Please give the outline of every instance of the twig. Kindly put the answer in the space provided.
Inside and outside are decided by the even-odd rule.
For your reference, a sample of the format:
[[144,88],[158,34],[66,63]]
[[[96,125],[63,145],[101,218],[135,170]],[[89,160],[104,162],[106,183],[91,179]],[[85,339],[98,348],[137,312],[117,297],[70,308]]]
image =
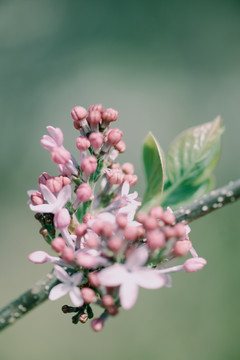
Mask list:
[[[16,322],[16,320],[21,319],[23,315],[27,313],[45,301],[48,297],[50,291],[58,282],[52,271],[35,284],[32,288],[10,303],[0,311],[0,331],[4,329],[8,326]],[[174,212],[177,223],[178,222],[184,221],[186,224],[201,217],[226,205],[235,202],[240,196],[240,179],[239,179],[209,193],[205,195],[200,199],[184,207],[182,207]]]

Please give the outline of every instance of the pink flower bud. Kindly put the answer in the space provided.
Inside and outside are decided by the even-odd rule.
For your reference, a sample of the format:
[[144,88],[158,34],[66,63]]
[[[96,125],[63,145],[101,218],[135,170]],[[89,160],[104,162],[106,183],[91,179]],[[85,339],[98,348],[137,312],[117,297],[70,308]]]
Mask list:
[[51,245],[52,249],[57,252],[61,252],[64,248],[65,246],[65,242],[63,238],[61,237],[56,237],[56,238],[52,240]]
[[104,225],[102,221],[100,220],[95,220],[91,226],[92,230],[97,234],[99,235],[102,231]]
[[89,234],[86,240],[86,246],[89,248],[95,249],[98,248],[99,244],[99,240],[98,236],[94,234],[90,234],[90,236]]
[[143,224],[146,219],[147,219],[148,215],[146,213],[142,212],[138,212],[136,215],[136,220],[141,223]]
[[51,153],[51,158],[54,163],[59,164],[65,164],[70,160],[71,156],[71,155],[65,148],[57,147],[53,149]]
[[71,115],[74,121],[80,121],[87,117],[87,111],[84,107],[80,106],[77,106],[73,108],[71,112]]
[[138,236],[138,232],[137,227],[133,226],[127,225],[124,230],[124,235],[126,240],[130,241],[134,241],[136,240]]
[[123,181],[123,182],[127,181],[129,183],[130,187],[135,185],[137,183],[138,179],[137,175],[133,174],[134,175],[127,174],[129,175],[125,175]]
[[76,140],[76,148],[77,146],[78,150],[83,151],[87,150],[90,146],[90,142],[87,138],[83,136],[79,136]]
[[175,221],[175,217],[174,214],[167,210],[167,211],[164,212],[162,216],[162,220],[168,225],[173,225]]
[[134,173],[134,167],[132,163],[127,162],[123,164],[122,167],[122,171],[126,174],[128,174],[133,175]]
[[179,240],[181,241],[177,241],[174,245],[173,250],[174,255],[179,256],[184,256],[188,253],[192,246],[192,245],[191,241],[187,240]]
[[34,263],[38,264],[42,264],[47,262],[49,258],[49,256],[46,252],[42,251],[36,251],[32,253],[28,256],[28,258],[29,260]]
[[81,127],[81,122],[79,121],[75,121],[74,120],[73,125],[76,130],[80,130],[82,126]]
[[68,263],[70,263],[74,261],[75,256],[74,251],[73,249],[66,246],[65,246],[63,250],[62,249],[62,253],[61,256],[64,261]]
[[92,190],[89,184],[85,183],[82,183],[78,188],[76,192],[76,195],[79,201],[80,200],[81,202],[85,202],[90,200],[92,196]]
[[163,234],[163,233],[158,230],[154,230],[147,233],[147,244],[151,250],[154,250],[163,248],[165,245],[165,238]]
[[93,255],[81,252],[77,255],[76,262],[78,265],[88,269],[90,269],[94,267],[96,263],[95,257]]
[[191,258],[187,260],[184,264],[184,268],[185,272],[190,273],[198,271],[202,269],[207,263],[207,262],[204,258],[194,257],[196,258]]
[[106,222],[104,222],[103,225],[102,232],[101,232],[103,236],[108,237],[112,236],[114,229],[114,225],[110,223]]
[[119,153],[124,153],[126,150],[126,146],[125,142],[121,141],[120,141],[115,145],[115,149],[119,151]]
[[31,200],[34,206],[35,205],[40,205],[44,203],[43,195],[39,192],[37,191],[31,194]]
[[116,169],[106,169],[105,172],[108,180],[110,184],[121,184],[122,180],[122,175],[120,170]]
[[57,229],[62,229],[69,226],[70,222],[71,222],[71,218],[69,213],[67,209],[66,208],[62,208],[59,212],[54,215],[54,224]]
[[146,230],[155,230],[158,226],[159,225],[157,219],[153,217],[149,216],[144,220],[144,224],[143,224]]
[[100,318],[96,318],[91,321],[91,325],[92,329],[96,332],[98,332],[102,330],[104,326],[104,321]]
[[117,315],[119,312],[119,310],[117,306],[115,305],[111,305],[107,307],[107,310],[110,315],[113,316]]
[[107,294],[103,296],[102,299],[102,303],[104,307],[108,307],[114,305],[114,298],[109,294]]
[[104,110],[102,115],[102,119],[108,122],[116,121],[118,117],[118,111],[112,108],[108,108]]
[[115,145],[121,140],[123,135],[122,131],[116,128],[114,129],[113,129],[108,132],[107,139],[110,144]]
[[98,149],[103,143],[103,137],[102,133],[98,132],[94,132],[90,134],[89,138],[91,146],[95,149]]
[[154,207],[150,210],[149,215],[156,218],[157,219],[161,219],[162,216],[164,211],[163,212],[163,208],[161,206],[158,206]]
[[62,185],[65,186],[69,184],[71,184],[71,179],[69,177],[65,176],[60,176],[60,177],[62,181]]
[[116,253],[121,249],[123,244],[122,239],[116,236],[112,236],[109,240],[107,246],[108,244],[108,248],[112,251]]
[[88,156],[82,160],[81,167],[84,173],[89,174],[90,174],[96,171],[97,167],[97,160],[96,158],[92,156]]
[[77,237],[81,237],[85,235],[87,230],[87,225],[85,224],[79,224],[75,227],[74,231],[77,236]]
[[116,216],[116,221],[117,225],[121,228],[125,228],[127,225],[128,221],[127,216],[123,214],[120,214]]
[[99,124],[101,121],[101,113],[98,111],[92,111],[94,110],[90,111],[88,116],[87,119],[90,124]]
[[84,301],[84,302],[88,304],[93,302],[95,300],[96,296],[96,295],[93,289],[92,289],[88,287],[85,287],[81,289],[81,294]]
[[180,238],[185,237],[186,235],[186,225],[185,225],[182,223],[177,223],[174,227],[176,234],[177,237]]
[[94,111],[99,111],[101,114],[103,112],[103,108],[102,104],[93,104],[95,105],[91,105],[89,108],[89,112]]
[[52,177],[48,174],[49,173],[43,172],[39,177],[38,181],[40,185],[41,184],[46,185],[46,181]]
[[83,218],[83,223],[86,224],[87,224],[89,220],[93,219],[94,216],[92,214],[88,213],[86,213]]
[[100,284],[97,273],[95,272],[89,272],[88,274],[88,278],[90,285],[95,286],[93,287],[98,287]]
[[164,231],[164,235],[165,235],[167,239],[178,237],[176,235],[175,227],[166,227],[162,230]]
[[46,183],[46,185],[50,191],[54,193],[58,193],[62,188],[63,184],[62,183],[62,179],[59,177],[53,177],[49,179],[48,179]]

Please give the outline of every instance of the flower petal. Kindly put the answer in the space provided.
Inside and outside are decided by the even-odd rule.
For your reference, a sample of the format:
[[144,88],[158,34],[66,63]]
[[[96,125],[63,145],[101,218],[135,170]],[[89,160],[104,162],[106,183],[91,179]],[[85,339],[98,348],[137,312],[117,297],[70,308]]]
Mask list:
[[56,212],[63,208],[67,202],[71,199],[71,185],[69,184],[70,185],[65,185],[61,190],[58,195],[57,200],[55,204],[55,210]]
[[80,272],[76,272],[78,273],[74,273],[71,277],[71,281],[72,281],[74,285],[79,285],[81,283],[83,276],[84,275]]
[[123,184],[121,192],[121,196],[125,196],[123,195],[127,196],[129,192],[130,188],[130,186],[128,182],[126,180]]
[[44,148],[51,151],[57,145],[53,138],[47,135],[44,135],[40,141],[40,142],[43,147]]
[[117,264],[116,264],[100,271],[97,275],[98,275],[98,278],[101,284],[105,286],[118,286],[125,281],[126,278],[127,280],[128,273],[123,265]]
[[65,284],[61,283],[52,288],[49,294],[49,299],[52,300],[56,300],[68,293],[71,289],[71,287],[67,284]]
[[57,278],[62,282],[65,283],[69,283],[71,282],[71,278],[64,269],[60,266],[56,265],[55,267],[54,265],[54,273]]
[[138,287],[132,279],[130,275],[129,277],[121,286],[119,292],[119,294],[121,305],[126,311],[135,305],[138,295]]
[[142,287],[148,289],[156,289],[165,286],[167,283],[167,279],[165,275],[161,275],[157,274],[154,270],[145,268],[147,269],[145,269],[134,271],[132,275],[136,283],[137,284]]
[[147,248],[145,245],[143,245],[136,249],[129,257],[126,262],[126,267],[131,270],[132,269],[140,267],[145,264],[149,256]]
[[44,199],[50,204],[52,204],[56,202],[56,198],[52,192],[50,191],[48,187],[42,184],[39,185],[40,190],[43,195]]
[[47,126],[47,129],[49,133],[56,143],[59,148],[63,143],[63,139],[64,141],[62,130],[59,128],[55,128],[51,126]]
[[30,204],[29,206],[31,210],[35,212],[46,213],[52,213],[54,209],[54,204],[50,204],[34,205]]
[[84,302],[81,296],[81,292],[79,288],[77,287],[73,287],[69,293],[69,295],[73,304],[76,306],[82,306]]

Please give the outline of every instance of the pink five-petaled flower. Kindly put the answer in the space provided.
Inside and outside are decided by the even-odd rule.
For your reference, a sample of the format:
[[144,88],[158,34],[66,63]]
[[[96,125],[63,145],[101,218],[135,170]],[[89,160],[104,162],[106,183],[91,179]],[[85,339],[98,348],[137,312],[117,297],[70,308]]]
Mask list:
[[35,205],[30,204],[30,209],[37,212],[44,213],[51,213],[55,214],[59,212],[71,198],[71,186],[69,185],[64,186],[61,190],[56,196],[49,190],[47,186],[40,184],[39,187],[44,198],[47,202],[47,204]]
[[61,267],[57,265],[54,268],[54,273],[56,276],[61,282],[61,283],[53,287],[49,294],[49,299],[52,300],[56,300],[68,293],[71,299],[72,303],[76,306],[82,306],[84,302],[82,298],[80,289],[79,289],[78,285],[80,285],[82,281],[83,275],[81,272],[74,273],[72,276],[69,276],[65,270]]
[[121,305],[126,310],[131,308],[135,303],[137,299],[138,295],[138,286],[148,289],[156,289],[168,285],[168,278],[164,275],[159,276],[155,270],[145,267],[144,266],[148,258],[148,251],[146,246],[141,246],[134,251],[128,258],[124,264],[115,264],[103,270],[98,273],[98,277],[100,284],[104,286],[108,286],[112,287],[119,286],[119,294]]

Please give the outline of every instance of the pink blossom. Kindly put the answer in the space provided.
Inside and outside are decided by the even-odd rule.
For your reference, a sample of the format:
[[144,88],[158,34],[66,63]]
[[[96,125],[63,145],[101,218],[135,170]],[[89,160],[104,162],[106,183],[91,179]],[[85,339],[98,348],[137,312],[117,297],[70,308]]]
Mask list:
[[61,190],[56,196],[49,190],[47,186],[40,184],[39,187],[44,199],[47,203],[39,205],[34,205],[30,204],[30,209],[33,211],[43,213],[51,213],[55,214],[60,211],[71,198],[71,186],[69,185],[64,186]]
[[161,287],[167,285],[167,278],[163,275],[159,276],[155,270],[145,267],[144,266],[148,258],[148,251],[145,246],[141,246],[134,251],[128,258],[124,264],[115,264],[99,272],[98,275],[101,285],[106,286],[119,286],[119,295],[121,304],[124,309],[130,309],[135,303],[137,299],[138,295],[138,286],[148,289],[156,289]]
[[56,300],[65,295],[66,295],[68,292],[72,302],[75,306],[82,306],[84,302],[81,295],[81,292],[78,286],[82,283],[83,275],[81,272],[74,273],[72,276],[69,276],[67,272],[61,267],[59,266],[55,266],[54,271],[55,276],[61,281],[61,284],[59,284],[52,288],[49,294],[49,299],[52,300]]

